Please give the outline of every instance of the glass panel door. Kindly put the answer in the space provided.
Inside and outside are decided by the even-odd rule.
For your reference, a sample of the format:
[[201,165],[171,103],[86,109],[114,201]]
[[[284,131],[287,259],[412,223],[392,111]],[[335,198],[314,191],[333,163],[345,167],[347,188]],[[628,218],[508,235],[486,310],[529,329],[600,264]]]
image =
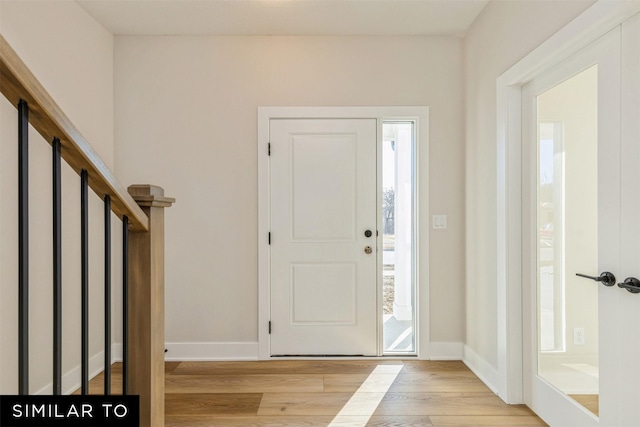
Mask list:
[[598,66],[594,65],[537,96],[538,165],[537,170],[537,302],[538,335],[538,375],[598,416],[599,371],[598,340],[598,287],[595,282],[576,276],[577,271],[596,276],[598,271],[598,208],[598,172]]

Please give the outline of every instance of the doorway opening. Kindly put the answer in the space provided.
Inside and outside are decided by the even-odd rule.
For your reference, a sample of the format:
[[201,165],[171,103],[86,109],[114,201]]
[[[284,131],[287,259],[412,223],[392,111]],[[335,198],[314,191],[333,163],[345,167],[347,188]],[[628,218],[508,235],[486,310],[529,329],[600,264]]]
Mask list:
[[[259,107],[258,113],[258,162],[258,221],[259,311],[258,356],[262,360],[284,356],[304,357],[361,355],[392,356],[414,356],[429,360],[429,283],[428,270],[429,248],[429,227],[420,228],[418,212],[429,212],[429,107]],[[346,342],[359,348],[335,349],[335,340],[325,331],[304,334],[305,340],[292,339],[286,334],[292,329],[321,326],[319,320],[328,313],[336,316],[337,308],[352,307],[354,302],[366,302],[367,312],[342,320],[322,323],[328,329],[371,326],[373,333],[354,333]],[[387,252],[383,248],[383,145],[388,145],[387,157],[392,160],[393,209],[387,213],[393,215],[394,227],[387,239]],[[305,256],[310,253],[305,247],[317,243],[322,255],[332,259],[322,263],[327,274],[319,275],[320,263],[314,259],[283,260],[283,256]],[[353,276],[368,285],[350,294],[350,299],[337,296],[346,289],[336,282]],[[383,315],[383,278],[391,279],[387,288],[394,291],[388,296],[390,316]],[[342,222],[352,218],[347,232],[335,237],[335,218]],[[277,347],[282,343],[303,343],[316,346],[312,350]],[[354,126],[359,123],[368,129],[366,134],[334,126]],[[409,173],[406,185],[396,185],[396,172]],[[362,265],[361,271],[354,276],[345,273],[346,265]],[[340,251],[331,249],[329,245],[351,242],[352,247]],[[409,325],[392,330],[390,321],[399,319]],[[324,230],[328,236],[301,235],[303,228],[314,233]],[[318,183],[333,184],[333,193],[317,187]],[[328,203],[340,194],[346,201]],[[348,209],[357,216],[334,213]],[[326,302],[319,304],[315,293],[320,293]],[[322,222],[320,213],[331,217],[328,222]],[[304,223],[306,211],[312,222]],[[336,156],[336,149],[341,149],[344,155]],[[338,182],[338,177],[343,177],[346,184]],[[324,173],[322,178],[310,175]],[[383,274],[383,261],[388,264]],[[400,151],[407,155],[404,161]]]
[[416,354],[415,325],[415,276],[415,244],[416,240],[415,217],[415,121],[383,121],[382,126],[382,219],[383,253],[382,257],[383,305],[383,354]]

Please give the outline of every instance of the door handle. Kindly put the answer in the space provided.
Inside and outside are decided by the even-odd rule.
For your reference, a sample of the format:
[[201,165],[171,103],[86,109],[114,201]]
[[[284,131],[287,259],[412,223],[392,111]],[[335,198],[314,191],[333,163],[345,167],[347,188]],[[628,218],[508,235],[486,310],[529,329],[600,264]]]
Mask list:
[[633,277],[630,277],[625,279],[623,283],[618,283],[618,287],[626,289],[628,292],[636,294],[636,293],[640,293],[640,280],[637,279]]
[[364,252],[367,254],[371,254],[372,252],[373,251],[371,246],[367,246],[364,248]]
[[597,276],[592,276],[579,273],[576,273],[576,276],[587,278],[598,282],[602,282],[604,285],[609,287],[614,285],[616,283],[616,279],[614,275],[612,273],[608,272],[604,272]]

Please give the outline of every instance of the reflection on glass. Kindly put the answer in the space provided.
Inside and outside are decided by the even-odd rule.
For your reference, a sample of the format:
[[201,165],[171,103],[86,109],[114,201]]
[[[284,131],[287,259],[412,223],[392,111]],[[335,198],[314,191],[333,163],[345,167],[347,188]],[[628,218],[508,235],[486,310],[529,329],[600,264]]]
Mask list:
[[540,94],[537,99],[538,135],[537,230],[538,363],[539,375],[598,415],[598,286],[575,276],[575,272],[589,272],[598,275],[597,168],[597,65]]
[[383,333],[384,353],[415,353],[414,268],[414,167],[414,122],[383,122],[382,168],[383,268]]

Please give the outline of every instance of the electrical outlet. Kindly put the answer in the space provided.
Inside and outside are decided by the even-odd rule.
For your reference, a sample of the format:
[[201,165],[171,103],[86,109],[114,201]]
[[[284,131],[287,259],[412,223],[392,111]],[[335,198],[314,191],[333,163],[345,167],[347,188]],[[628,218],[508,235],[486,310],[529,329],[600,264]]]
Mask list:
[[585,343],[585,330],[586,329],[577,327],[575,328],[574,329],[574,345],[584,345]]

